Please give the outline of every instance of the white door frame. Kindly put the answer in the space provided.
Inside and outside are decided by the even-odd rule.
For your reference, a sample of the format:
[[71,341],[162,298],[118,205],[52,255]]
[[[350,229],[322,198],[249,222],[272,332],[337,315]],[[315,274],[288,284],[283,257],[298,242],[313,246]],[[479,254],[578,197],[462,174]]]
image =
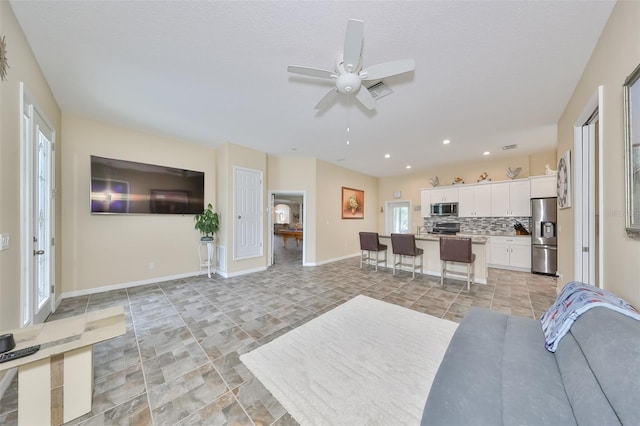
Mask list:
[[[20,255],[20,283],[21,289],[20,312],[20,325],[24,326],[34,323],[36,313],[34,281],[34,244],[33,240],[35,233],[33,217],[34,213],[33,189],[34,185],[33,178],[34,173],[33,148],[33,138],[37,136],[33,134],[35,114],[51,131],[52,135],[51,140],[52,146],[50,159],[52,186],[52,192],[50,200],[51,217],[49,226],[51,241],[45,242],[48,252],[49,285],[51,286],[50,297],[50,312],[54,312],[56,307],[55,278],[56,274],[55,247],[54,241],[55,235],[55,155],[56,131],[28,91],[23,82],[20,82],[20,132],[21,136],[20,159],[21,168],[20,179],[20,240],[21,244]],[[23,118],[25,114],[30,117],[30,125],[25,129],[25,123]],[[28,135],[25,141],[24,135]]]
[[[573,166],[574,197],[574,279],[590,283],[597,282],[600,287],[604,287],[603,236],[604,205],[602,190],[604,184],[603,169],[603,106],[603,86],[599,86],[597,91],[592,97],[574,124],[574,162]],[[593,127],[594,121],[598,121],[598,150],[599,172],[596,178],[595,173],[595,162],[591,161],[587,164],[583,164],[583,149],[589,149],[589,158],[593,158],[595,151],[595,134]],[[595,222],[588,219],[594,215],[597,208],[598,214],[598,259],[595,258]],[[595,185],[600,189],[599,194],[598,205],[595,205]],[[588,251],[588,268],[584,264],[585,251],[584,246]],[[598,277],[595,276],[595,267],[598,262]],[[588,213],[586,221],[584,213]],[[597,110],[597,117],[593,116]]]
[[274,237],[273,232],[274,223],[273,219],[274,207],[274,196],[277,194],[292,196],[302,196],[303,200],[302,205],[302,221],[304,228],[304,235],[302,241],[302,265],[306,266],[306,255],[307,227],[308,229],[307,217],[306,190],[269,190],[268,193],[269,204],[268,213],[269,218],[268,223],[268,227],[270,234],[268,252],[267,266],[272,266],[273,264]]

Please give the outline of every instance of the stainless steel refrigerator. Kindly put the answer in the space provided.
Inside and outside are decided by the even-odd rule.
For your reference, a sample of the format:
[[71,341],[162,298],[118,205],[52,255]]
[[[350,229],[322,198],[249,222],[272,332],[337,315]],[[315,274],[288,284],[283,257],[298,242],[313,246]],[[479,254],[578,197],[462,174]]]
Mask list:
[[532,272],[541,274],[556,275],[557,269],[557,199],[554,197],[550,198],[537,198],[531,199],[531,221],[532,233],[531,231],[532,245]]

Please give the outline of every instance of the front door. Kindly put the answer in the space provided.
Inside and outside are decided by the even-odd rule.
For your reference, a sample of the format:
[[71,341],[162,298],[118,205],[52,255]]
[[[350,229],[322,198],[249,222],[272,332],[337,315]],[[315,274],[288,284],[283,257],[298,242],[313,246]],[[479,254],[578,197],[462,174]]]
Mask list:
[[23,149],[25,161],[22,188],[23,193],[28,195],[23,199],[22,205],[25,212],[22,237],[24,242],[23,261],[24,269],[22,307],[22,322],[35,324],[43,322],[52,311],[52,301],[54,297],[54,275],[55,255],[54,251],[55,237],[54,233],[55,213],[55,132],[31,99],[23,91]]

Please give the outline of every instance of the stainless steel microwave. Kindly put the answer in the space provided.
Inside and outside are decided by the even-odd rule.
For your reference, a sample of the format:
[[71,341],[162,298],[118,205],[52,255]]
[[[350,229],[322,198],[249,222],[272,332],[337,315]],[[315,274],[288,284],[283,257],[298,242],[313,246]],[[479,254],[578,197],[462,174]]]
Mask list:
[[431,216],[458,216],[458,203],[435,203],[431,205],[431,213],[430,211]]

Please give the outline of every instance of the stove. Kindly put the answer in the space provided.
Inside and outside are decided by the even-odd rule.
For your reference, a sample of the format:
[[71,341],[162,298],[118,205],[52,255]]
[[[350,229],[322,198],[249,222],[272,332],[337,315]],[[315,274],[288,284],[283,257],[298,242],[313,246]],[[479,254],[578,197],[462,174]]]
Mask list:
[[434,223],[431,233],[432,234],[451,235],[455,235],[460,232],[460,222],[441,222],[439,223]]

